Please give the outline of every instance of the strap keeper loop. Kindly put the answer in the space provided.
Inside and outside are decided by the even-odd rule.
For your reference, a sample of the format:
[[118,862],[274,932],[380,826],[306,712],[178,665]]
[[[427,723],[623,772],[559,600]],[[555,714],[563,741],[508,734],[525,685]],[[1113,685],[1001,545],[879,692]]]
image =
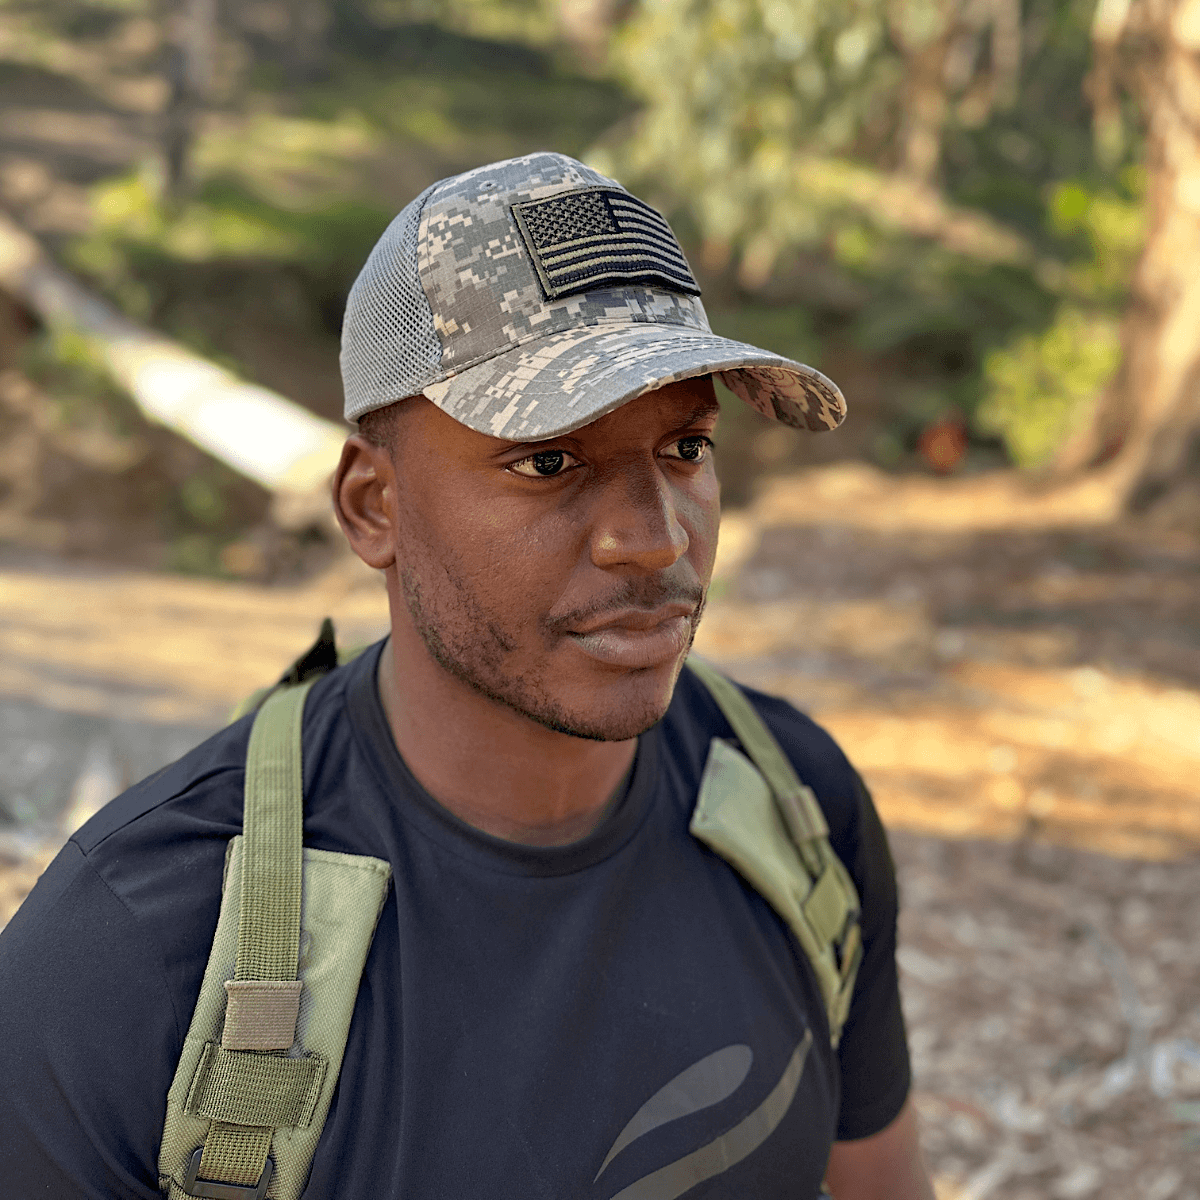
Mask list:
[[302,985],[301,980],[227,980],[224,985],[227,996],[227,1007],[221,1045],[228,1050],[244,1050],[265,1051],[290,1049],[295,1039]]

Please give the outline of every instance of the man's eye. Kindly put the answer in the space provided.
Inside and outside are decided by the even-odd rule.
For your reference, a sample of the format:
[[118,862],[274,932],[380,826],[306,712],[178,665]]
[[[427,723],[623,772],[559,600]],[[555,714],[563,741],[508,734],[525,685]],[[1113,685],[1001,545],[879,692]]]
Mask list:
[[562,450],[546,450],[512,464],[509,469],[518,474],[531,478],[556,476],[568,466],[576,461],[570,454]]
[[694,435],[679,439],[670,446],[667,452],[669,457],[677,457],[687,462],[697,464],[704,462],[707,458],[713,444],[709,438],[701,435]]

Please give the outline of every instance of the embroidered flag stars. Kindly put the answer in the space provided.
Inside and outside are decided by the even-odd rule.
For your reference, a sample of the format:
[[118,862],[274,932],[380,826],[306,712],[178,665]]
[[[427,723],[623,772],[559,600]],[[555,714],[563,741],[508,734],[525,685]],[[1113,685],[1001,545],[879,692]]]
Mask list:
[[621,189],[594,187],[512,205],[512,212],[538,274],[546,298],[550,300],[596,288],[631,284],[658,284],[675,291],[699,296],[700,290],[672,230],[656,210]]

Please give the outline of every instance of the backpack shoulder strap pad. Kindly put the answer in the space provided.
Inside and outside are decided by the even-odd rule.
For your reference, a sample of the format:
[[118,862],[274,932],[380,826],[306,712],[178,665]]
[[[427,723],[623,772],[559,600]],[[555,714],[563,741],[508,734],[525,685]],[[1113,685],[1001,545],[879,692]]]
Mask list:
[[733,729],[741,748],[719,738],[713,738],[690,825],[691,833],[731,864],[770,904],[789,927],[812,966],[825,1003],[832,1043],[836,1046],[848,1013],[862,951],[859,924],[860,905],[855,885],[829,842],[827,825],[813,792],[802,783],[775,739],[739,688],[709,665],[692,657],[687,664],[707,687]]
[[279,1200],[299,1200],[337,1081],[361,974],[390,880],[390,865],[378,859],[302,848],[301,718],[310,681],[273,692],[259,711],[252,729],[246,768],[244,835],[233,838],[228,849],[220,914],[201,989],[169,1094],[159,1165],[160,1185],[172,1200],[193,1196],[225,1200],[260,1200],[268,1193]]

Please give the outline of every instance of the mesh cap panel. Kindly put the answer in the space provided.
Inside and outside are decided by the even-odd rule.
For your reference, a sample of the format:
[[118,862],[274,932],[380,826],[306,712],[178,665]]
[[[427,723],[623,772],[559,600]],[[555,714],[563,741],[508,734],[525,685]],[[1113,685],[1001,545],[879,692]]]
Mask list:
[[345,418],[355,421],[366,412],[405,397],[418,394],[441,374],[442,346],[435,328],[431,306],[419,282],[417,266],[418,235],[422,210],[436,183],[418,196],[393,220],[371,253],[349,294],[342,333],[341,364],[346,400]]

